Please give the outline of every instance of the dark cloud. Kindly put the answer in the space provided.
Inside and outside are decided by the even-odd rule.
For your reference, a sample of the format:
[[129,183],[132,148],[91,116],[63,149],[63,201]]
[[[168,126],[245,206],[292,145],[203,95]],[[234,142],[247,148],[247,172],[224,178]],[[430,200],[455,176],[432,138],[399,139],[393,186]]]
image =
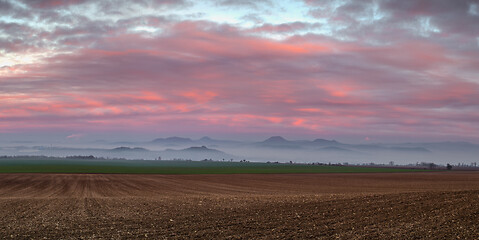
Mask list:
[[214,1],[214,3],[220,6],[229,7],[239,7],[255,9],[260,9],[266,6],[270,6],[269,7],[273,6],[273,2],[269,0],[217,0],[219,1]]
[[47,9],[62,8],[74,5],[79,5],[87,2],[90,0],[39,0],[35,1],[23,0],[21,2],[27,5],[32,8],[37,9]]
[[442,0],[435,1],[429,0],[422,0],[418,1],[381,1],[380,6],[381,10],[385,11],[391,15],[391,21],[406,21],[420,17],[429,18],[431,25],[435,25],[441,31],[451,34],[478,35],[479,33],[479,16],[470,14],[469,10],[472,4],[477,4],[477,1],[465,0],[452,1]]
[[139,0],[134,2],[122,0],[108,0],[97,2],[99,1],[85,0],[40,0],[34,1],[24,0],[23,3],[33,8],[49,9],[62,8],[89,3],[93,3],[98,4],[104,8],[108,7],[117,8],[120,6],[125,7],[132,4],[137,4],[147,8],[154,8],[168,6],[183,6],[190,3],[185,0]]
[[[455,136],[478,135],[474,124],[479,110],[479,84],[476,78],[479,67],[479,56],[476,35],[476,16],[470,13],[470,2],[462,1],[456,6],[442,1],[431,7],[429,2],[353,1],[338,4],[332,1],[306,2],[313,8],[310,13],[327,21],[323,24],[301,21],[275,24],[252,19],[258,23],[251,28],[203,20],[185,20],[183,16],[160,14],[136,15],[123,8],[113,13],[105,11],[105,18],[91,17],[110,4],[123,3],[110,1],[101,3],[68,1],[56,7],[53,1],[44,1],[30,14],[14,22],[0,20],[0,47],[3,51],[20,60],[31,53],[45,54],[37,62],[10,65],[1,68],[0,83],[0,122],[7,127],[38,128],[59,126],[88,128],[93,123],[114,128],[129,125],[142,129],[173,123],[168,129],[182,129],[181,123],[199,122],[209,129],[234,129],[247,132],[270,127],[276,131],[332,132],[369,135],[379,128],[392,135],[433,130]],[[185,1],[142,1],[130,8],[141,6],[145,8],[188,5]],[[220,5],[259,9],[257,2],[221,1]],[[66,9],[87,4],[97,7],[87,14]],[[14,9],[8,13],[12,16],[24,10],[17,6],[3,5]],[[281,40],[264,37],[270,33],[286,35]],[[331,34],[322,33],[325,28],[331,28]]]
[[429,0],[411,1],[396,1],[390,0],[372,1],[368,0],[352,1],[315,1],[309,0],[305,3],[313,7],[310,11],[311,16],[328,20],[328,24],[336,37],[373,44],[394,43],[415,38],[431,38],[431,40],[454,46],[457,41],[468,44],[468,49],[478,49],[474,39],[479,36],[479,16],[469,12],[474,1],[465,0],[453,1],[442,0],[436,1]]
[[[150,38],[139,35],[124,35],[120,37],[106,38],[95,44],[96,49],[84,49],[73,55],[52,56],[45,65],[38,65],[13,78],[3,77],[4,86],[3,93],[16,92],[32,93],[30,98],[42,99],[43,103],[3,105],[2,112],[14,117],[17,122],[25,116],[49,115],[67,120],[80,115],[88,119],[94,119],[112,124],[112,120],[123,122],[133,121],[136,115],[147,119],[165,115],[167,120],[182,115],[184,120],[204,118],[205,124],[216,124],[228,126],[236,121],[237,127],[258,126],[272,124],[285,127],[301,127],[315,129],[322,125],[332,130],[348,126],[354,129],[361,127],[367,132],[386,123],[393,132],[408,124],[411,129],[424,127],[428,121],[450,122],[449,114],[460,108],[477,108],[477,84],[467,83],[462,79],[445,77],[436,80],[434,76],[421,76],[426,68],[458,64],[447,59],[447,53],[416,43],[379,48],[343,43],[325,38],[311,36],[280,41],[244,36],[241,30],[212,23],[187,21],[173,25],[166,36]],[[460,119],[475,119],[474,113],[463,112]],[[434,112],[439,108],[447,109],[442,113]],[[50,95],[54,88],[60,95]],[[403,119],[410,119],[416,123],[412,125]],[[82,118],[77,118],[77,124],[81,125]],[[408,47],[415,48],[404,51]]]
[[4,0],[0,0],[0,13],[5,14],[6,14],[12,10],[13,10],[14,7],[12,5],[9,1]]

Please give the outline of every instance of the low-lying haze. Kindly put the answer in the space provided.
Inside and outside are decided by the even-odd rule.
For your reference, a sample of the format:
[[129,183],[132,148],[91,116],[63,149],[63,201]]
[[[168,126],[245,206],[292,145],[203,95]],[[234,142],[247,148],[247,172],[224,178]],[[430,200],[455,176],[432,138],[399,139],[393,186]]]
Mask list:
[[220,140],[204,137],[197,139],[178,137],[157,138],[149,141],[102,141],[67,143],[58,143],[45,144],[41,142],[21,142],[17,141],[9,142],[4,142],[0,148],[0,155],[15,156],[25,155],[32,156],[89,156],[109,158],[143,159],[148,160],[169,160],[176,159],[200,161],[205,159],[219,161],[231,161],[280,162],[338,164],[365,164],[369,163],[395,165],[402,165],[428,163],[434,163],[439,165],[454,164],[464,164],[474,166],[479,160],[479,145],[466,142],[381,143],[355,144],[350,144],[332,140],[321,139],[307,140],[288,140],[279,136],[274,136],[261,141],[248,141]]

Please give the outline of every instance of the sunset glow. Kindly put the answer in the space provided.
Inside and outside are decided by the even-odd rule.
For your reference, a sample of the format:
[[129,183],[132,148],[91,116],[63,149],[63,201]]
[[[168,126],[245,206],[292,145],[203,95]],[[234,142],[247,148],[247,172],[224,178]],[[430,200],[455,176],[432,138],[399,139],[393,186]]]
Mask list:
[[386,141],[407,140],[465,140],[479,143],[479,15],[475,1],[460,0],[456,1],[313,1],[247,1],[225,0],[196,2],[184,0],[98,1],[83,0],[73,1],[8,1],[0,1],[0,135],[31,132],[39,134],[57,133],[68,139],[119,133],[148,137],[174,135],[189,136],[237,136],[254,138],[277,135],[299,138],[322,137],[355,141],[382,140]]

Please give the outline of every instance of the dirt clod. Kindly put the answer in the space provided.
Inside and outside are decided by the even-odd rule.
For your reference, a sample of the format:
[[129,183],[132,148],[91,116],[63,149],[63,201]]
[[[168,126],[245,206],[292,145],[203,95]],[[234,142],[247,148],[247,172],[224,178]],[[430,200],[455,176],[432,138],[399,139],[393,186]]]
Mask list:
[[0,174],[0,239],[158,239],[197,238],[201,239],[226,238],[260,239],[265,238],[290,239],[294,238],[355,239],[479,239],[479,174],[464,172],[440,172],[438,173],[351,174],[205,175],[130,175],[86,174]]

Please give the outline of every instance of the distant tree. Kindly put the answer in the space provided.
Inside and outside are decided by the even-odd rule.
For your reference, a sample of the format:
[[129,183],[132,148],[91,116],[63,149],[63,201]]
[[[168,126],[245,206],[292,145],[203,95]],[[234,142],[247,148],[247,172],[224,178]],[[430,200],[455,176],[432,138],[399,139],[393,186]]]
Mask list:
[[448,162],[447,167],[446,165],[447,170],[451,170],[452,168],[452,164],[451,166]]

